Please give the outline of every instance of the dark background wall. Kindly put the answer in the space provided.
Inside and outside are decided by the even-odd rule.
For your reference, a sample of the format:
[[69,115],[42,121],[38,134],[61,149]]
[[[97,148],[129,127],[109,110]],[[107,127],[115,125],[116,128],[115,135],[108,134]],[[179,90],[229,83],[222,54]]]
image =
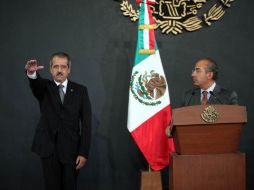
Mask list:
[[[50,77],[48,70],[49,55],[59,50],[68,52],[72,56],[73,65],[70,79],[78,82],[88,87],[93,109],[93,137],[90,158],[86,166],[82,170],[79,177],[79,188],[91,190],[98,189],[138,189],[138,170],[144,166],[144,160],[131,138],[126,128],[128,97],[128,88],[131,70],[134,58],[137,28],[136,23],[131,23],[129,19],[122,16],[120,9],[120,3],[112,0],[43,0],[39,1],[25,0],[0,0],[0,58],[1,64],[0,77],[0,190],[43,190],[42,173],[39,158],[29,151],[35,127],[39,117],[38,104],[31,94],[24,71],[25,62],[29,59],[36,58],[46,67],[41,73],[44,77]],[[240,105],[247,105],[248,115],[248,123],[243,129],[240,149],[247,154],[247,186],[249,190],[254,188],[254,144],[253,140],[254,108],[253,51],[254,29],[253,22],[254,14],[253,9],[254,1],[248,0],[234,1],[231,7],[221,19],[210,27],[191,33],[185,33],[179,36],[163,35],[157,30],[157,38],[163,63],[169,86],[172,106],[174,107],[180,104],[182,92],[191,87],[190,72],[194,62],[199,57],[208,56],[216,59],[220,67],[220,77],[218,83],[227,88],[238,91]]]

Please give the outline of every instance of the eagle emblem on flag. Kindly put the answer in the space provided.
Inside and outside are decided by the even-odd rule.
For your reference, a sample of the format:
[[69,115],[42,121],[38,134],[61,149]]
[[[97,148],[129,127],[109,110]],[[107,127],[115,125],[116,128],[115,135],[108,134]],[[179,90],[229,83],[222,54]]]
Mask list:
[[132,78],[130,85],[131,91],[134,97],[141,103],[146,105],[150,105],[152,106],[157,105],[161,103],[159,100],[165,93],[167,86],[165,77],[163,75],[158,73],[153,70],[149,72],[145,71],[145,73],[140,73],[137,71],[133,73]]

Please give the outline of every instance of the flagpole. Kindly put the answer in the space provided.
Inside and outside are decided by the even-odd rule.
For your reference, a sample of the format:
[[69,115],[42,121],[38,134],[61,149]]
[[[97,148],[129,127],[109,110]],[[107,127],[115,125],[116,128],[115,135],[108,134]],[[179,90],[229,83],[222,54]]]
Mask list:
[[[154,32],[154,20],[150,8],[150,4],[154,4],[156,0],[136,0],[141,4],[140,8],[139,23],[137,45],[135,59],[130,82],[129,96],[128,115],[127,127],[139,148],[149,164],[148,173],[154,173],[151,171],[159,171],[168,165],[170,161],[170,152],[172,152],[174,148],[173,141],[169,141],[165,133],[165,130],[169,123],[171,118],[171,109],[168,88],[158,48],[156,42]],[[162,93],[157,94],[157,90]]]

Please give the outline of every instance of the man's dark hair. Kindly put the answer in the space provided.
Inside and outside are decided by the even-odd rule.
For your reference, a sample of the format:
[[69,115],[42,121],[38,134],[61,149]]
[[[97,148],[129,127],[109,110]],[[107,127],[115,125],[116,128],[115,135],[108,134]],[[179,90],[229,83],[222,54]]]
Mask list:
[[218,71],[219,69],[217,63],[212,59],[208,57],[200,59],[198,61],[204,60],[208,61],[208,64],[205,69],[206,72],[213,72],[213,80],[214,80],[216,81],[218,77]]
[[53,62],[53,58],[57,56],[57,57],[66,58],[68,61],[68,66],[70,69],[71,65],[71,61],[70,57],[67,53],[63,52],[57,52],[53,54],[52,54],[50,58],[50,68],[52,66]]

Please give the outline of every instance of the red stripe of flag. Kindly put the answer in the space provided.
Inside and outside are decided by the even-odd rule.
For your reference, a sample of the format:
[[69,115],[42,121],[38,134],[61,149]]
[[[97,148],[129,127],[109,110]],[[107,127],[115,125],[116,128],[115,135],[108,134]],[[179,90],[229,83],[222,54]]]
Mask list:
[[148,162],[152,169],[156,171],[160,170],[169,164],[170,160],[170,153],[175,151],[174,146],[173,139],[168,139],[168,138],[165,133],[165,130],[169,123],[171,118],[171,110],[170,105],[168,105],[153,116],[147,120],[138,127],[133,131],[132,130],[131,134]]
[[[155,40],[154,29],[149,29],[149,49],[153,50],[155,47]],[[146,5],[147,7],[149,18],[149,25],[154,25],[154,20],[151,9],[150,10],[150,5],[148,4]]]

